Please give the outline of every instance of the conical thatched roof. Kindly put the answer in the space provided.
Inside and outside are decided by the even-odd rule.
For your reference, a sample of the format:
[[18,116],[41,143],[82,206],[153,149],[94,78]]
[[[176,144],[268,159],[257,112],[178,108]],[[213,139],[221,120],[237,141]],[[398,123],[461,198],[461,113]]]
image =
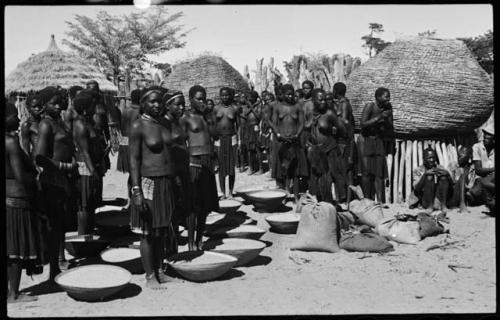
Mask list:
[[412,136],[429,137],[441,135],[453,135],[465,132],[471,132],[487,120],[493,109],[493,85],[488,75],[479,65],[463,42],[458,40],[446,40],[417,37],[409,39],[395,41],[376,56],[362,65],[350,75],[347,85],[347,95],[350,99],[356,119],[360,119],[363,108],[366,103],[374,100],[374,92],[379,87],[386,87],[391,91],[396,136]]
[[84,86],[87,81],[92,80],[96,80],[99,84],[100,89],[104,91],[118,91],[113,83],[106,79],[104,75],[87,61],[73,54],[65,52],[57,47],[53,34],[48,49],[38,54],[32,56],[25,61],[19,64],[7,77],[5,81],[5,89],[6,93],[15,92],[23,92],[36,91],[42,89],[47,86],[60,86],[64,88],[68,88],[74,85]]
[[248,84],[241,74],[222,58],[217,56],[209,55],[203,55],[194,59],[181,62],[173,66],[172,72],[165,80],[164,86],[168,88],[180,90],[187,96],[190,87],[194,85],[202,85],[207,91],[207,97],[218,101],[220,87],[228,86],[236,90],[249,91]]

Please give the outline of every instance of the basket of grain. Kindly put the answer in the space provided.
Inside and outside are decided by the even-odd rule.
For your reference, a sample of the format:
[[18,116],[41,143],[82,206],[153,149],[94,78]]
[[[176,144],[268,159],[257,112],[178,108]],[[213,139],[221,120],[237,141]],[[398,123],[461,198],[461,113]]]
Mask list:
[[248,217],[243,214],[232,214],[228,215],[224,214],[212,213],[207,216],[205,226],[206,224],[206,230],[214,230],[221,227],[226,227],[231,226],[235,227],[240,225],[255,224],[257,223],[257,221]]
[[283,201],[286,197],[286,191],[279,189],[273,190],[265,190],[248,193],[247,196],[250,202],[252,202],[256,210],[260,212],[272,212],[277,210],[283,205]]
[[299,221],[300,221],[300,214],[294,213],[285,213],[283,214],[271,215],[265,218],[266,222],[271,226],[271,231],[279,233],[296,233]]
[[96,301],[100,301],[118,292],[126,286],[131,280],[132,276],[130,272],[120,267],[109,265],[96,264],[92,265],[82,266],[70,269],[56,276],[55,282],[74,299],[91,302]]
[[227,238],[225,237],[234,238],[242,238],[258,240],[266,231],[254,225],[241,225],[236,227],[229,226],[216,229],[207,233],[210,237],[215,238]]
[[238,259],[229,255],[215,252],[205,251],[187,251],[172,256],[168,258],[169,265],[182,277],[192,281],[207,281],[215,279],[223,275],[231,269],[237,263]]
[[102,211],[96,214],[95,218],[98,231],[98,234],[103,236],[110,237],[120,237],[131,234],[130,223],[130,215],[127,209],[120,210]]
[[227,199],[223,200],[220,200],[219,203],[219,208],[218,212],[220,213],[227,214],[236,212],[241,206],[242,204],[241,202],[233,199]]
[[104,240],[99,238],[101,236],[93,235],[75,235],[66,237],[65,242],[65,248],[71,256],[76,258],[96,256],[109,245],[109,241]]
[[253,185],[249,186],[245,186],[235,189],[234,191],[236,195],[241,197],[246,201],[250,201],[247,194],[259,191],[269,190],[273,190],[277,188],[278,187],[273,187],[261,185]]
[[250,262],[257,257],[260,253],[266,246],[266,244],[262,242],[257,240],[248,239],[230,238],[226,238],[228,239],[213,240],[206,242],[203,246],[203,250],[208,250],[213,252],[217,252],[230,255],[236,257],[238,260],[235,266],[241,266],[246,264]]
[[139,274],[144,273],[144,269],[142,264],[140,250],[135,248],[121,247],[123,248],[110,248],[103,251],[100,255],[101,259],[106,263],[121,267],[126,269],[133,274]]
[[122,207],[127,205],[128,201],[127,199],[118,197],[103,197],[102,200],[102,205],[109,205],[118,206]]

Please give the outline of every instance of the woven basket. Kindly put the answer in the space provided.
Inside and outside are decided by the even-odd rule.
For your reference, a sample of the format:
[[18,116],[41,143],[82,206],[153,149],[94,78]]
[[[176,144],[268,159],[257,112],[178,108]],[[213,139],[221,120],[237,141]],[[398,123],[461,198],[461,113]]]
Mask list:
[[229,239],[213,240],[208,242],[203,245],[203,250],[208,250],[213,252],[217,252],[230,255],[237,258],[238,260],[235,266],[242,266],[249,263],[259,255],[266,246],[266,244],[260,241],[256,240],[249,239],[227,238]]
[[110,243],[110,242],[99,238],[99,236],[85,235],[76,235],[72,236],[66,237],[65,242],[65,248],[72,257],[78,258],[85,257],[98,256],[100,252],[104,250]]
[[271,226],[271,231],[274,231],[278,233],[296,233],[298,225],[300,218],[300,214],[294,213],[285,213],[283,214],[271,215],[265,218],[266,222]]
[[242,203],[236,200],[220,200],[219,203],[219,208],[218,212],[220,213],[227,214],[236,212],[240,207],[241,207]]
[[[110,248],[101,252],[100,256],[102,260],[106,263],[124,268],[133,274],[141,274],[145,272],[143,267],[139,249],[133,248]],[[130,258],[125,258],[119,261],[111,260],[109,256],[115,254],[119,255],[122,254],[125,256],[133,256]]]
[[221,276],[230,270],[238,261],[235,257],[221,253],[205,251],[191,251],[187,252],[183,252],[173,256],[169,257],[169,264],[178,274],[187,279],[193,281],[207,281],[215,279]]
[[112,210],[110,211],[101,211],[95,214],[96,224],[98,230],[98,234],[104,236],[113,238],[122,236],[131,235],[130,222],[130,213],[126,210]]
[[[253,203],[255,209],[259,212],[271,212],[275,211],[281,207],[283,201],[286,197],[286,193],[284,190],[277,189],[273,190],[265,190],[247,193],[247,197],[251,203]],[[272,194],[272,196],[266,196],[267,193]]]
[[385,87],[390,90],[396,136],[401,138],[412,137],[427,137],[459,134],[472,131],[487,120],[493,109],[493,85],[489,76],[479,65],[463,42],[458,40],[446,40],[417,37],[412,39],[398,40],[356,69],[347,79],[347,96],[351,102],[356,123],[356,130],[360,129],[360,119],[365,104],[374,100],[375,90],[379,87]]
[[[91,302],[95,301],[99,301],[118,292],[126,286],[130,282],[132,275],[126,270],[117,266],[103,265],[97,264],[99,265],[90,265],[73,268],[60,274],[55,278],[55,282],[74,299]],[[83,283],[97,277],[101,277],[102,275],[107,276],[107,280],[112,279],[117,281],[110,281],[117,283],[102,285],[102,281],[95,281],[99,283],[94,287],[89,287]],[[70,277],[72,278],[70,282]]]
[[201,85],[207,90],[207,97],[213,99],[216,104],[219,102],[219,92],[220,88],[227,86],[236,90],[248,92],[249,88],[247,83],[243,76],[227,62],[223,58],[210,55],[203,55],[194,59],[181,62],[173,66],[172,72],[165,80],[165,87],[180,90],[187,96],[190,87],[196,84]]
[[223,238],[227,237],[232,238],[242,238],[258,240],[266,231],[254,225],[243,225],[235,227],[232,226],[222,227],[207,233],[210,237],[215,238]]

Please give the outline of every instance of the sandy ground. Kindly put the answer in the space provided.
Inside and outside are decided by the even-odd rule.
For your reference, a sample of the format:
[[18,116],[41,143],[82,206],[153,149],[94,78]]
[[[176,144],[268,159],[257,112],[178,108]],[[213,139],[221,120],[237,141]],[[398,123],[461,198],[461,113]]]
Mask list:
[[[268,214],[254,212],[252,206],[245,205],[240,209],[258,221],[257,225],[268,231],[261,239],[269,245],[249,266],[235,268],[218,280],[202,283],[183,281],[166,285],[164,290],[154,291],[145,287],[144,275],[134,275],[131,284],[115,296],[103,302],[90,303],[76,301],[60,290],[48,290],[44,283],[48,276],[48,266],[41,275],[30,278],[23,274],[21,287],[39,295],[39,300],[31,303],[8,305],[8,315],[14,317],[66,317],[135,316],[248,315],[357,314],[414,313],[490,313],[496,311],[495,220],[482,213],[486,207],[471,208],[471,214],[458,214],[455,209],[450,214],[449,234],[425,239],[417,245],[394,244],[395,251],[382,255],[370,253],[350,253],[343,250],[337,253],[309,253],[288,250],[295,236],[272,233],[264,219]],[[111,169],[105,178],[104,196],[126,197],[126,176]],[[250,176],[238,173],[236,186],[249,185],[256,183],[274,185],[266,176]],[[425,252],[431,246],[446,241],[459,241],[452,247]],[[388,216],[408,210],[403,206],[391,205],[385,212]],[[448,264],[462,265],[467,268],[449,269]]]

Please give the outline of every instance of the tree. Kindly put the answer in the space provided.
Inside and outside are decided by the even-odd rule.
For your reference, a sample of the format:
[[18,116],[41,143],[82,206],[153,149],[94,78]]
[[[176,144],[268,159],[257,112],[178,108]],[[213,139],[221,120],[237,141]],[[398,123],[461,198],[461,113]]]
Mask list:
[[430,31],[432,30],[427,30],[423,32],[419,32],[418,35],[418,36],[423,37],[431,38],[435,36],[437,32],[437,31],[435,28],[434,30]]
[[457,38],[460,40],[464,41],[464,42],[483,69],[489,74],[492,75],[494,70],[494,65],[493,42],[493,34],[492,30],[488,30],[484,35],[480,35],[476,37],[462,38]]
[[390,42],[387,42],[378,37],[373,36],[384,32],[383,25],[378,23],[369,23],[370,34],[366,35],[360,38],[366,43],[361,46],[367,49],[367,53],[370,58],[377,54],[390,44]]
[[166,6],[154,6],[151,10],[127,15],[113,16],[104,11],[99,11],[95,19],[76,14],[73,21],[65,21],[70,30],[65,34],[73,40],[64,39],[63,42],[80,55],[95,64],[102,72],[111,76],[116,86],[121,75],[129,80],[132,74],[141,74],[146,64],[151,65],[155,63],[151,60],[148,55],[156,55],[175,48],[181,48],[185,46],[185,42],[181,41],[191,30],[183,31],[183,25],[174,25],[184,14],[180,12],[170,15]]

